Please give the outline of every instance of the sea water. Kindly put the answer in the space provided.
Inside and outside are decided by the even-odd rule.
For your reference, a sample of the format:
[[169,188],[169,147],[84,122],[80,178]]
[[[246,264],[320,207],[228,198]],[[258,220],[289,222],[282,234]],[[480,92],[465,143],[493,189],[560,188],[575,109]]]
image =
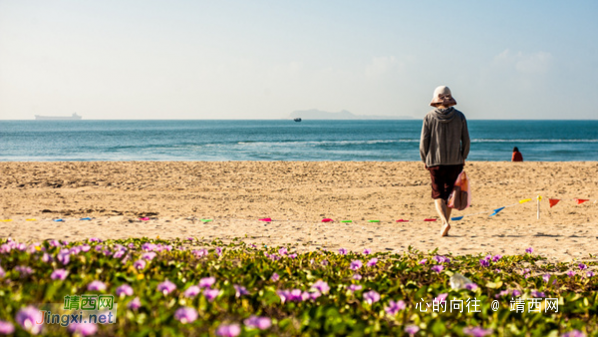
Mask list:
[[[288,120],[82,120],[78,121],[0,121],[0,161],[228,161],[419,161],[419,145],[422,120],[306,120],[299,122]],[[566,121],[468,120],[471,140],[471,150],[468,161],[510,161],[513,146],[518,146],[526,161],[598,161],[598,121]]]

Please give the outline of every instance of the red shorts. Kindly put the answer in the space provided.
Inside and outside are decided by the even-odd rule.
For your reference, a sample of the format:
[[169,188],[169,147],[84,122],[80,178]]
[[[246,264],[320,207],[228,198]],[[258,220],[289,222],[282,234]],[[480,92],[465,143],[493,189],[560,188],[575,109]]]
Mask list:
[[442,199],[447,200],[452,191],[454,187],[455,182],[460,174],[463,170],[464,165],[441,165],[439,166],[427,167],[431,175],[431,179],[432,193],[431,195],[433,199]]

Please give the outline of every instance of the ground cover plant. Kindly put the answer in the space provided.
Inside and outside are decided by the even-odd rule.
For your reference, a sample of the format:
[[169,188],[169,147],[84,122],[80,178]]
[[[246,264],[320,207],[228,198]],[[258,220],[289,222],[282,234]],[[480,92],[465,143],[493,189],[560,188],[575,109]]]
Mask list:
[[[254,246],[235,240],[226,244],[220,241],[206,242],[193,238],[168,241],[144,238],[123,240],[91,240],[70,243],[51,240],[28,245],[10,240],[0,240],[0,333],[21,336],[32,334],[50,335],[163,336],[312,336],[322,335],[385,336],[569,336],[598,335],[598,277],[593,275],[598,264],[591,255],[586,261],[571,263],[551,263],[534,253],[531,247],[518,256],[480,255],[456,256],[410,250],[402,254],[361,252],[323,250],[297,253],[292,246],[280,247]],[[34,324],[35,319],[41,322],[40,309],[44,303],[65,303],[65,297],[86,295],[113,295],[117,310],[114,324],[70,322],[65,326],[58,324]]]

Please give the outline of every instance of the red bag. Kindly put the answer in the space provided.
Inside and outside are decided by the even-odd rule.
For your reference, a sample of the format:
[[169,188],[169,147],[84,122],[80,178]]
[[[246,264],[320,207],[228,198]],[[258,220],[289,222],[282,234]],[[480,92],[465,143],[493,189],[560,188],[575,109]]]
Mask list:
[[455,183],[453,190],[448,199],[447,203],[448,207],[453,208],[460,210],[463,210],[470,206],[471,202],[471,196],[470,183],[464,170],[459,175]]

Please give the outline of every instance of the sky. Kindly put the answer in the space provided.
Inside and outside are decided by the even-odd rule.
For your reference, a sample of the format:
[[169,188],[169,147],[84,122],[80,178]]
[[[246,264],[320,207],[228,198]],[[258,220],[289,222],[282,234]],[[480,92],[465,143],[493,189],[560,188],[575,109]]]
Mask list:
[[332,112],[346,110],[358,115],[405,116],[420,119],[431,109],[429,105],[435,86],[446,85],[450,87],[461,111],[470,119],[598,119],[598,109],[593,101],[598,87],[598,1],[323,1],[257,1],[47,0],[0,0],[0,119],[33,119],[35,115],[70,115],[75,112],[87,119],[284,119],[296,110],[317,109]]

